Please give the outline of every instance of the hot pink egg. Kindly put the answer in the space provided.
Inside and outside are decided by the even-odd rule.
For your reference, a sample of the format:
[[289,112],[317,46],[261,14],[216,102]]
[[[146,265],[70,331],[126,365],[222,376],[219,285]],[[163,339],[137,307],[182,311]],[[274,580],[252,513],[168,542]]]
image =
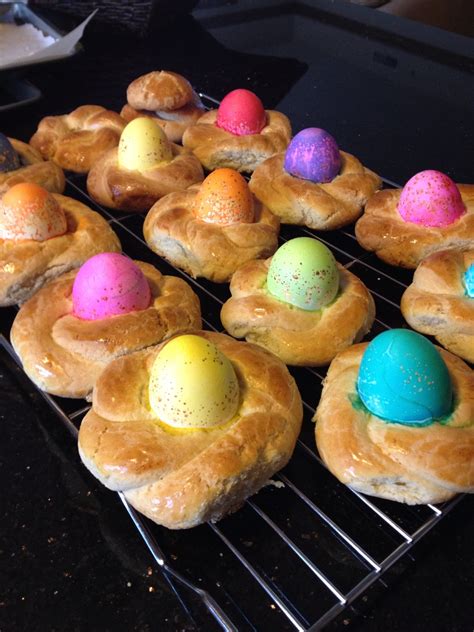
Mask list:
[[456,185],[446,174],[433,170],[427,170],[418,173],[408,181],[402,191],[398,205],[398,211],[403,220],[429,227],[444,227],[451,224],[462,216],[466,210],[459,191]]
[[251,91],[244,89],[236,89],[226,95],[222,101],[218,109],[216,124],[219,127],[235,135],[248,135],[260,133],[266,124],[266,114],[261,100]]
[[72,295],[74,315],[85,320],[97,320],[138,310],[146,309],[150,305],[151,294],[149,284],[140,268],[130,258],[118,253],[102,253],[92,257],[82,265],[76,276],[73,287]]

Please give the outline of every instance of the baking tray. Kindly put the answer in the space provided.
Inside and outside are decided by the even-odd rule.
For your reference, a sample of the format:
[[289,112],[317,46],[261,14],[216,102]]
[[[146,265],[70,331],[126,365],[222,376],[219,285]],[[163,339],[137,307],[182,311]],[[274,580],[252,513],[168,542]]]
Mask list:
[[[258,630],[320,630],[380,579],[391,566],[407,556],[412,546],[452,509],[462,496],[440,505],[408,506],[365,496],[342,485],[329,473],[318,455],[314,439],[314,425],[311,420],[318,401],[326,369],[289,368],[298,384],[304,403],[303,429],[289,465],[274,477],[273,482],[247,501],[239,511],[216,524],[208,524],[186,531],[170,531],[153,523],[136,512],[119,493],[120,499],[157,565],[181,595],[183,608],[193,629]],[[280,243],[299,235],[315,236],[329,246],[340,263],[360,277],[370,290],[376,303],[377,317],[367,340],[389,328],[406,326],[399,309],[399,300],[411,277],[411,272],[389,267],[359,246],[352,228],[320,233],[294,226],[281,226]],[[199,295],[205,328],[222,332],[219,314],[221,305],[229,296],[228,284],[216,284],[204,279],[195,280],[173,267],[148,249],[142,237],[143,215],[108,212],[87,196],[84,176],[70,175],[65,194],[78,199],[101,213],[119,236],[124,250],[131,257],[152,263],[163,273],[183,277]],[[54,414],[76,438],[80,422],[91,406],[85,401],[64,399],[42,394]],[[15,309],[9,307],[2,316],[2,345],[15,357],[7,340]],[[201,93],[204,104],[212,108],[218,101]],[[397,186],[396,182],[383,178],[385,187]]]
[[[57,41],[64,35],[54,26],[49,22],[39,16],[25,3],[20,2],[6,3],[0,2],[0,23],[11,23],[19,25],[27,24],[31,24],[45,34],[52,37]],[[31,60],[27,57],[19,59],[17,63],[4,70],[0,69],[0,74],[7,73],[23,69],[36,65],[68,58],[74,55],[81,50],[81,44],[77,43],[69,53],[60,54],[53,59],[47,60]]]

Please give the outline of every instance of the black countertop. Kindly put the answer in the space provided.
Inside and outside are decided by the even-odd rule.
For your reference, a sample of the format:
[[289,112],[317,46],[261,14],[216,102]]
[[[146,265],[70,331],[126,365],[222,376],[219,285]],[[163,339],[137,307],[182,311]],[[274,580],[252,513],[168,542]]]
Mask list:
[[[2,132],[27,140],[43,115],[67,112],[82,103],[98,103],[117,110],[123,105],[126,85],[139,74],[163,67],[185,74],[197,89],[218,99],[231,89],[245,86],[257,92],[267,107],[277,107],[289,115],[296,131],[310,125],[328,129],[342,146],[390,181],[402,182],[419,170],[436,167],[459,181],[472,181],[473,151],[472,105],[474,101],[472,47],[468,40],[354,7],[341,11],[330,2],[296,3],[233,3],[221,9],[197,11],[161,28],[159,22],[146,39],[93,21],[86,31],[83,52],[68,61],[32,68],[26,76],[41,89],[44,98],[30,106],[1,115]],[[0,632],[23,630],[211,630],[219,628],[196,594],[171,576],[163,574],[136,531],[118,496],[102,488],[81,465],[74,438],[4,349],[0,347],[0,379],[2,398],[0,455],[2,523],[0,534]],[[326,629],[359,631],[428,629],[466,632],[474,629],[473,498],[463,498],[443,519],[351,606],[345,609]],[[232,601],[236,584],[244,601],[259,600],[251,584],[244,591],[245,574],[235,569],[205,526],[189,534],[157,531],[171,564],[197,584],[216,591],[239,629],[295,629],[283,622],[271,601],[255,606],[256,620],[247,620]],[[346,562],[334,542],[326,564],[336,574],[343,569],[357,579],[363,566]],[[223,521],[223,530],[237,528],[245,532],[249,509],[242,509],[235,517]],[[303,573],[289,578],[297,594],[311,590]],[[14,310],[4,310],[1,315],[2,331],[7,334]],[[344,490],[337,487],[332,502],[348,503]],[[51,13],[47,16],[66,27],[76,22]],[[124,230],[119,234],[127,252],[135,247]],[[261,493],[263,503],[274,503],[271,489]],[[228,584],[222,588],[217,570],[222,568]],[[391,284],[380,290],[390,298]],[[320,536],[321,556],[327,542]],[[319,484],[334,485],[328,477]],[[244,546],[252,547],[252,533]],[[344,573],[338,579],[344,586]]]

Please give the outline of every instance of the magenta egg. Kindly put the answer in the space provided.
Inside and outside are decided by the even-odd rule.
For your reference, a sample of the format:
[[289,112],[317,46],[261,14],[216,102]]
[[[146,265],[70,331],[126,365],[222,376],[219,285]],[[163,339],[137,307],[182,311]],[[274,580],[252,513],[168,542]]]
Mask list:
[[433,170],[427,170],[418,173],[407,182],[402,191],[398,205],[398,211],[403,220],[428,227],[444,227],[450,225],[461,217],[466,210],[457,186],[446,174]]
[[97,320],[138,310],[146,309],[150,305],[151,294],[148,282],[140,268],[130,258],[118,253],[102,253],[92,257],[82,265],[77,274],[73,286],[72,295],[74,315],[85,320]]

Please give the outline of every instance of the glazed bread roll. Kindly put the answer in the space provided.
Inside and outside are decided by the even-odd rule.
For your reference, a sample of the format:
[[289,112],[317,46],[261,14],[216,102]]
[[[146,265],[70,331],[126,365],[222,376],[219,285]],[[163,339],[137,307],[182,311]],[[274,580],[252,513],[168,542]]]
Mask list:
[[[454,408],[451,414],[439,421],[418,427],[387,421],[370,412],[360,402],[357,386],[359,370],[367,343],[362,343],[342,351],[332,362],[326,377],[320,401],[315,414],[317,447],[324,462],[339,481],[360,492],[409,504],[436,503],[446,501],[458,493],[474,491],[474,373],[462,360],[439,348],[452,381]],[[404,401],[399,392],[395,397],[399,409]],[[423,378],[417,379],[413,382],[418,391]]]
[[198,120],[205,110],[199,97],[185,78],[176,73],[168,71],[154,71],[137,78],[129,86],[127,90],[127,104],[122,108],[121,115],[127,122],[141,116],[149,116],[155,118],[157,122],[163,129],[169,139],[174,142],[181,142],[184,131]]
[[[418,174],[411,179],[403,190],[384,190],[377,193],[367,203],[364,214],[358,221],[355,228],[356,237],[363,248],[375,252],[378,257],[390,264],[413,269],[426,257],[439,250],[452,249],[465,250],[472,247],[474,235],[474,185],[456,185],[440,172],[426,171]],[[400,213],[400,207],[404,213],[405,220]]]
[[[180,421],[185,420],[185,427],[173,427],[160,419],[150,404],[149,388],[156,366],[160,368],[156,378],[161,378],[167,364],[158,358],[174,342],[184,352],[185,342],[176,338],[164,344],[120,358],[111,363],[97,381],[93,394],[93,407],[83,420],[79,435],[79,452],[86,467],[109,489],[123,491],[126,498],[135,508],[157,523],[173,529],[189,528],[207,521],[216,521],[239,508],[247,497],[257,492],[290,458],[300,429],[302,417],[302,403],[296,384],[284,365],[274,356],[257,346],[237,342],[225,335],[207,332],[194,332],[194,336],[180,337],[194,340],[194,348],[200,347],[198,337],[234,376],[238,392],[236,408],[232,418],[221,425],[205,426],[209,412],[204,414],[202,427],[192,427],[199,410],[183,417],[189,409],[184,405]],[[196,358],[198,373],[215,365]],[[187,371],[195,370],[191,361]],[[176,379],[186,378],[182,371]],[[210,384],[204,379],[203,389]],[[203,407],[211,409],[204,400]]]
[[30,140],[30,144],[45,158],[53,160],[64,169],[80,173],[87,173],[100,156],[109,149],[117,146],[122,132],[126,124],[119,114],[96,105],[84,105],[77,108],[67,115],[45,117],[40,122],[37,130]]
[[[63,171],[57,164],[50,160],[44,160],[39,152],[29,145],[19,140],[12,138],[8,138],[8,141],[19,159],[19,163],[16,168],[4,170],[0,169],[0,188],[3,190],[21,182],[33,182],[43,187],[47,190],[53,193],[63,193],[65,186],[65,179]],[[2,161],[2,140],[7,138],[0,135],[0,164]]]
[[95,163],[88,176],[87,189],[92,198],[109,208],[133,212],[147,212],[155,202],[171,192],[184,190],[191,185],[201,181],[204,177],[200,163],[189,151],[169,141],[154,119],[146,118],[137,118],[129,123],[122,134],[119,146],[108,151]]
[[[29,183],[19,183],[4,193],[0,200],[0,305],[3,306],[23,303],[47,282],[70,270],[78,267],[91,256],[104,251],[121,251],[121,246],[117,237],[104,218],[81,203],[71,198],[57,194],[50,194],[36,185]],[[51,228],[60,228],[50,235]],[[4,203],[8,196],[9,204]]]
[[151,249],[177,267],[184,270],[194,277],[203,277],[216,282],[227,282],[240,265],[254,258],[268,256],[276,250],[278,242],[279,220],[251,194],[245,181],[237,172],[229,169],[222,169],[211,173],[202,184],[191,187],[187,190],[166,196],[152,207],[146,217],[143,230],[145,239]]
[[222,167],[232,168],[240,172],[252,172],[258,165],[271,156],[285,149],[291,137],[291,126],[287,117],[282,113],[270,110],[266,111],[267,121],[260,133],[247,135],[236,135],[216,126],[217,110],[210,110],[203,115],[196,124],[188,128],[183,136],[183,145],[191,150],[205,168],[209,171]]
[[12,344],[21,360],[26,373],[40,389],[55,395],[74,398],[88,397],[96,380],[107,364],[116,358],[153,345],[179,332],[199,327],[201,323],[199,299],[184,280],[175,277],[162,275],[157,269],[147,263],[136,262],[149,285],[151,296],[148,307],[92,320],[84,319],[74,314],[73,297],[73,287],[78,271],[71,271],[47,285],[22,306],[14,321],[11,332]]
[[416,269],[412,282],[403,295],[400,306],[403,316],[412,328],[424,334],[435,336],[439,343],[452,352],[474,364],[474,300],[466,288],[467,271],[474,265],[474,248],[463,252],[455,249],[436,252],[422,261]]
[[221,320],[226,331],[236,338],[244,338],[249,342],[255,343],[267,349],[279,357],[286,364],[298,366],[321,366],[329,363],[339,351],[356,342],[360,341],[370,329],[375,317],[375,306],[372,296],[360,279],[342,266],[338,264],[340,279],[338,297],[325,308],[312,311],[297,308],[272,296],[268,291],[266,284],[271,258],[251,261],[240,267],[233,276],[230,285],[231,298],[224,303],[221,312]]
[[359,217],[367,201],[381,185],[381,180],[378,175],[363,166],[357,158],[341,150],[341,167],[338,174],[331,181],[318,183],[291,175],[284,168],[285,152],[281,152],[269,158],[257,167],[252,175],[249,185],[253,193],[275,214],[279,217],[282,223],[301,225],[318,230],[333,230],[351,223]]

